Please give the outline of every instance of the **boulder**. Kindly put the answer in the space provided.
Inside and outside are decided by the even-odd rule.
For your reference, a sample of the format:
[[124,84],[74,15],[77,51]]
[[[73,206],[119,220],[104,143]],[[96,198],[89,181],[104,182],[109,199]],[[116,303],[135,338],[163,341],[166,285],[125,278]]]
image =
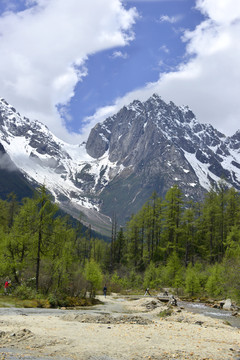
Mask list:
[[232,304],[231,299],[226,299],[224,304],[223,307],[224,310],[231,310],[232,308]]
[[157,298],[158,300],[164,303],[168,303],[170,299],[170,297],[168,296],[164,296],[158,295]]

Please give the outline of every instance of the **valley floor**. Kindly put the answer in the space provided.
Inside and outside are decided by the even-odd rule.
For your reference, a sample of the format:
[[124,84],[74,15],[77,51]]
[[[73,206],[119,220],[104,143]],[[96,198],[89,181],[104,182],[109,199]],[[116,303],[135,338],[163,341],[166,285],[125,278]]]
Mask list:
[[141,359],[156,360],[174,359],[209,360],[221,360],[240,359],[240,330],[226,324],[221,320],[217,320],[197,314],[193,314],[178,307],[173,307],[173,312],[170,316],[160,317],[159,313],[166,310],[166,305],[161,304],[156,298],[146,297],[131,300],[111,295],[106,297],[98,296],[105,303],[90,310],[67,310],[59,312],[37,313],[37,314],[20,311],[6,313],[0,312],[0,359],[49,359],[68,360],[72,359],[85,360],[137,360]]

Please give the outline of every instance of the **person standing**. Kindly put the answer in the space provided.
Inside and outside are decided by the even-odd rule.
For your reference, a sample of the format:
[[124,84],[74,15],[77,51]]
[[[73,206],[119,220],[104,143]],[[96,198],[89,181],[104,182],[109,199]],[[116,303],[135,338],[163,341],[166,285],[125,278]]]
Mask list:
[[148,294],[150,297],[151,295],[149,291],[149,288],[146,288],[144,296],[146,296]]
[[103,293],[106,298],[107,289],[106,285],[106,283],[103,289]]
[[4,291],[5,295],[8,295],[9,283],[9,282],[7,279],[4,285]]

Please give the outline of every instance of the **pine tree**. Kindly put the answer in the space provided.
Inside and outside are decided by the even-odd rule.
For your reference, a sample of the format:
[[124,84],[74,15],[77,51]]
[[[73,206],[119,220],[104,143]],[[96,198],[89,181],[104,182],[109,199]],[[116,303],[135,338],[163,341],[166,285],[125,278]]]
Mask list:
[[167,246],[168,252],[168,256],[174,250],[178,251],[180,243],[181,225],[183,209],[183,196],[181,191],[177,185],[175,185],[166,193],[165,200],[165,207],[164,211],[165,225],[164,235]]
[[186,273],[185,286],[185,292],[191,296],[198,295],[200,291],[201,288],[199,278],[197,272],[196,272],[194,267],[190,264],[187,269]]

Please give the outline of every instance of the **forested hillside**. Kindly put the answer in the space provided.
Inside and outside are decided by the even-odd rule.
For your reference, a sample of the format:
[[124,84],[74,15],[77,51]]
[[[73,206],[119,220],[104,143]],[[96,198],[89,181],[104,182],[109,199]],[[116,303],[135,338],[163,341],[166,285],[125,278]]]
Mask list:
[[120,232],[113,246],[115,263],[124,265],[131,269],[144,274],[144,285],[156,288],[164,286],[175,288],[177,292],[185,293],[191,295],[206,295],[214,297],[221,296],[231,296],[240,299],[240,281],[238,276],[240,269],[240,195],[235,189],[226,187],[225,182],[220,182],[216,189],[211,189],[206,195],[204,201],[200,203],[183,200],[183,195],[177,186],[172,187],[167,193],[164,199],[158,197],[155,193],[137,214],[133,215],[131,219],[127,224],[124,232]]
[[207,193],[203,202],[199,203],[185,200],[178,186],[171,187],[164,198],[159,198],[155,192],[137,214],[132,215],[131,219],[124,228],[117,228],[117,216],[114,217],[112,225],[112,238],[110,243],[92,237],[90,229],[84,236],[79,225],[74,227],[67,217],[56,216],[58,207],[52,203],[43,186],[33,199],[26,198],[21,205],[17,203],[13,194],[6,201],[0,200],[0,274],[3,284],[5,279],[11,279],[15,293],[30,297],[39,294],[53,298],[72,296],[85,296],[87,289],[92,294],[106,283],[109,290],[117,291],[149,287],[158,291],[163,287],[171,287],[180,295],[220,297],[231,297],[240,301],[240,195],[235,189],[226,187],[221,181],[216,189],[212,189]]

